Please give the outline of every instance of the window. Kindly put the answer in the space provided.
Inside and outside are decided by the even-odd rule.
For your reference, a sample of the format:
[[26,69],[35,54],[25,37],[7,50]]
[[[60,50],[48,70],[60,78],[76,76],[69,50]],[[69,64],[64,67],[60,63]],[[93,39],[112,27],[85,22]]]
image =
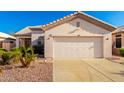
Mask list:
[[121,48],[121,35],[119,34],[120,35],[116,35],[116,48]]
[[77,22],[76,26],[79,27],[80,27],[80,22]]
[[38,45],[41,45],[41,41],[38,40]]
[[2,42],[0,40],[0,48],[2,48]]
[[26,47],[32,46],[31,45],[31,38],[25,38],[24,41]]
[[119,35],[116,35],[116,37],[121,37],[121,34],[117,34]]
[[10,41],[10,43],[15,43],[12,41]]
[[43,45],[44,43],[44,37],[40,36],[38,39],[38,45]]

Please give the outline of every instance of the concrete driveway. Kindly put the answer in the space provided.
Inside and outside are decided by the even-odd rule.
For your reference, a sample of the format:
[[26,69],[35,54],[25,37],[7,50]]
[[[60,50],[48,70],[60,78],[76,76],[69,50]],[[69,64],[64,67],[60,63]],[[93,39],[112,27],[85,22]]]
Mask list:
[[56,82],[117,82],[124,81],[124,65],[112,62],[106,59],[82,59],[78,60],[54,60],[53,65],[53,81]]

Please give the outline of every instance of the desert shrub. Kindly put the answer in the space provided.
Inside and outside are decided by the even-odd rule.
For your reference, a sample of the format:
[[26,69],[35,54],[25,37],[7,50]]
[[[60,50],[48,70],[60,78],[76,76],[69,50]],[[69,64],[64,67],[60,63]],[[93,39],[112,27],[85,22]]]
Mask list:
[[13,49],[10,51],[4,51],[1,56],[2,60],[0,63],[1,65],[5,65],[13,63],[15,63],[19,62],[19,57],[20,53],[19,49]]
[[12,52],[5,52],[4,54],[3,52],[2,59],[3,60],[1,64],[5,65],[10,64],[9,61],[10,63],[10,59],[12,59],[14,57]]
[[120,51],[120,55],[123,56],[124,56],[124,48],[120,48],[119,51]]
[[[11,64],[12,61],[16,63],[21,62],[22,66],[25,67],[29,67],[30,63],[34,60],[35,56],[34,52],[32,47],[27,47],[29,48],[25,47],[20,47],[22,48],[17,48],[11,49],[11,50],[7,52],[8,51],[3,52],[1,56],[3,61],[0,62],[0,64],[4,65]],[[1,51],[3,51],[2,49]]]
[[0,48],[0,50],[7,51],[6,49],[2,48]]
[[14,48],[10,50],[12,52],[13,58],[13,63],[19,63],[20,62],[20,58],[21,54],[20,48]]
[[3,53],[4,53],[8,50],[6,50],[2,48],[0,48],[0,57],[2,57]]

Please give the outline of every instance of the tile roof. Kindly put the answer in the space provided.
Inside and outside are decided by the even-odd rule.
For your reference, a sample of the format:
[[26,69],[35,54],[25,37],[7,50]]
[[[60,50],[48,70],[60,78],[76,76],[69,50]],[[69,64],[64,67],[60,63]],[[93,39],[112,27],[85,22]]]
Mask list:
[[16,33],[14,34],[17,35],[21,35],[25,34],[26,35],[30,35],[31,33],[31,31],[35,31],[39,30],[43,31],[41,30],[46,31],[47,31],[47,30],[59,25],[71,20],[75,19],[76,18],[81,18],[89,22],[101,27],[105,29],[110,31],[114,31],[116,28],[116,27],[99,19],[96,18],[82,12],[78,11],[79,12],[76,12],[72,14],[71,14],[59,19],[49,23],[45,25],[33,26],[29,26],[23,29]]

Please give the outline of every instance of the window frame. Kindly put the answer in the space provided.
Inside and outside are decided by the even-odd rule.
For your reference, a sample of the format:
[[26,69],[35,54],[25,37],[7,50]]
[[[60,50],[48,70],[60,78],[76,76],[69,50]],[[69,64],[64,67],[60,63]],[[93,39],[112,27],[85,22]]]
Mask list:
[[43,45],[44,43],[44,36],[39,36],[41,37],[38,37],[37,45]]
[[[115,35],[115,48],[121,48],[122,47],[122,35],[120,34]],[[121,43],[119,44],[119,43]],[[119,39],[120,39],[120,40]],[[119,40],[119,41],[118,41]]]
[[1,40],[0,42],[0,48],[4,47],[3,46],[3,42]]

